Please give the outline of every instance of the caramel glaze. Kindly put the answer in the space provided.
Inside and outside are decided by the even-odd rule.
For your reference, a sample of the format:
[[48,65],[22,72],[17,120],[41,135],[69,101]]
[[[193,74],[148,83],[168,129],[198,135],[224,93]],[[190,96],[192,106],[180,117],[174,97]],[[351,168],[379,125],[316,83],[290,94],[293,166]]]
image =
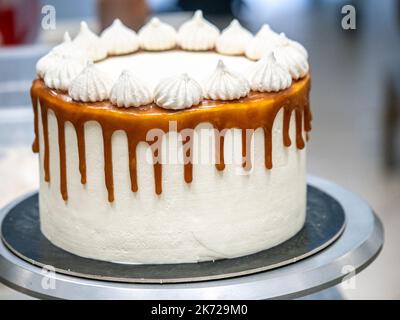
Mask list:
[[[188,184],[193,180],[191,156],[192,135],[188,129],[193,129],[199,124],[205,122],[210,123],[216,130],[216,168],[221,171],[225,169],[224,156],[224,129],[238,128],[242,130],[242,146],[243,166],[246,170],[251,168],[250,149],[253,130],[263,127],[265,138],[265,165],[267,169],[272,169],[272,126],[277,113],[282,108],[284,109],[283,120],[283,142],[286,147],[292,144],[289,134],[290,116],[295,111],[296,139],[296,147],[303,150],[305,144],[302,133],[304,128],[306,133],[311,130],[311,115],[309,103],[310,76],[308,75],[302,79],[294,82],[289,89],[275,93],[267,93],[251,92],[249,96],[235,101],[219,101],[205,100],[200,104],[189,109],[176,111],[162,109],[153,104],[137,108],[119,108],[114,106],[108,101],[92,103],[85,103],[75,102],[65,93],[47,88],[41,79],[34,80],[31,89],[31,95],[34,113],[34,123],[35,137],[32,148],[34,152],[39,152],[38,131],[38,101],[40,106],[43,129],[44,153],[44,180],[50,182],[49,161],[48,112],[49,108],[54,112],[58,125],[58,136],[60,159],[60,188],[63,199],[68,200],[66,165],[65,136],[65,122],[69,121],[74,126],[77,136],[80,174],[82,184],[86,184],[86,171],[84,125],[88,121],[96,121],[100,124],[103,133],[105,173],[105,182],[108,193],[108,199],[111,203],[114,199],[112,152],[111,138],[115,130],[124,130],[127,134],[129,153],[129,167],[132,192],[138,191],[136,148],[140,141],[151,142],[146,139],[147,132],[152,129],[161,129],[165,134],[170,130],[168,121],[176,121],[177,126],[176,130],[182,135],[184,146],[184,159],[189,160],[184,162],[184,179]],[[162,191],[162,164],[156,159],[160,159],[159,149],[155,139],[151,146],[153,150],[154,162],[155,192],[160,195]]]

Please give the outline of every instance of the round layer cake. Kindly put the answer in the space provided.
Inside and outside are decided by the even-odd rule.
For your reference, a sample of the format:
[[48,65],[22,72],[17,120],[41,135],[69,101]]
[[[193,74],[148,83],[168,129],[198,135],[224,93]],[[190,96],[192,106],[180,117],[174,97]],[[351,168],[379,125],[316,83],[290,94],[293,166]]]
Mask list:
[[52,243],[72,253],[85,257],[121,263],[184,263],[238,257],[270,248],[294,236],[304,225],[306,210],[305,144],[311,121],[309,105],[310,76],[308,72],[307,53],[300,44],[274,32],[266,24],[254,37],[235,20],[222,32],[203,18],[201,12],[196,12],[193,18],[177,30],[155,18],[136,33],[117,20],[98,37],[82,23],[81,30],[73,41],[67,34],[64,41],[37,63],[38,78],[33,82],[31,93],[35,118],[35,139],[32,150],[39,152],[41,176],[39,198],[41,230]]

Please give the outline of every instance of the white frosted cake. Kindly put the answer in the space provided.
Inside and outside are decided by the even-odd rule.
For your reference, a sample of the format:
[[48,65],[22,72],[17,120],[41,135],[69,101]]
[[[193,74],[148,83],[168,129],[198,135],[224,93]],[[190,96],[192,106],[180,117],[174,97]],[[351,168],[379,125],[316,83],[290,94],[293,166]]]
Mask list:
[[289,239],[303,227],[306,213],[306,161],[305,146],[311,120],[309,105],[310,78],[306,51],[301,44],[273,31],[265,24],[254,37],[235,20],[222,32],[203,18],[199,11],[177,30],[155,18],[136,33],[117,20],[99,36],[90,31],[84,22],[77,37],[71,41],[67,33],[63,42],[38,61],[37,68],[38,78],[33,82],[31,93],[35,117],[35,139],[32,150],[39,152],[41,177],[39,195],[40,221],[42,232],[53,244],[79,256],[121,263],[186,263],[237,257],[265,250]]

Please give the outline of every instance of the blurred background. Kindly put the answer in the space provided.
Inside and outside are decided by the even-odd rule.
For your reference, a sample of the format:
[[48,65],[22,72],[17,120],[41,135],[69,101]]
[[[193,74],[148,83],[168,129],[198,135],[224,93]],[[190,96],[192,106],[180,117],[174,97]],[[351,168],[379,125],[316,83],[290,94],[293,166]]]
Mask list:
[[[77,33],[80,20],[86,20],[92,30],[99,32],[111,23],[115,16],[137,31],[152,15],[157,15],[163,20],[177,27],[191,16],[195,9],[202,9],[206,17],[222,29],[235,17],[252,32],[256,32],[263,23],[268,23],[276,32],[284,32],[290,37],[303,43],[309,52],[313,79],[311,103],[314,117],[308,153],[308,173],[329,179],[359,194],[368,201],[383,221],[385,229],[385,244],[382,252],[375,262],[356,276],[355,288],[337,287],[342,297],[352,299],[400,299],[400,291],[400,172],[400,0],[364,0],[360,1],[320,0],[96,0],[0,0],[0,206],[29,191],[38,187],[37,156],[31,153],[31,144],[33,137],[33,118],[28,90],[35,75],[35,62],[55,44],[61,41],[63,33],[67,30],[73,35]],[[344,30],[341,23],[344,16],[341,12],[344,5],[352,5],[356,10],[356,30]],[[30,298],[0,285],[0,299],[25,299]],[[56,25],[46,23],[46,17],[55,9]]]

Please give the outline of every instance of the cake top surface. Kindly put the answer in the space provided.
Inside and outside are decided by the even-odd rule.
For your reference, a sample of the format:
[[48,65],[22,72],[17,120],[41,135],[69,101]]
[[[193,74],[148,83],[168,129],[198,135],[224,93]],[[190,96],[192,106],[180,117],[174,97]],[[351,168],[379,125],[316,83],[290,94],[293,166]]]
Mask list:
[[73,100],[79,102],[94,102],[107,101],[118,108],[141,107],[152,104],[164,109],[177,110],[187,109],[201,105],[203,100],[232,101],[250,96],[257,92],[278,92],[291,88],[292,82],[307,76],[309,69],[307,51],[301,44],[273,31],[268,25],[263,25],[255,36],[241,26],[237,20],[233,20],[222,32],[204,18],[201,11],[196,11],[193,17],[177,30],[157,18],[152,19],[136,33],[117,19],[98,36],[90,30],[85,22],[81,23],[80,33],[72,40],[66,32],[64,41],[37,62],[37,73],[47,87],[65,93]]

